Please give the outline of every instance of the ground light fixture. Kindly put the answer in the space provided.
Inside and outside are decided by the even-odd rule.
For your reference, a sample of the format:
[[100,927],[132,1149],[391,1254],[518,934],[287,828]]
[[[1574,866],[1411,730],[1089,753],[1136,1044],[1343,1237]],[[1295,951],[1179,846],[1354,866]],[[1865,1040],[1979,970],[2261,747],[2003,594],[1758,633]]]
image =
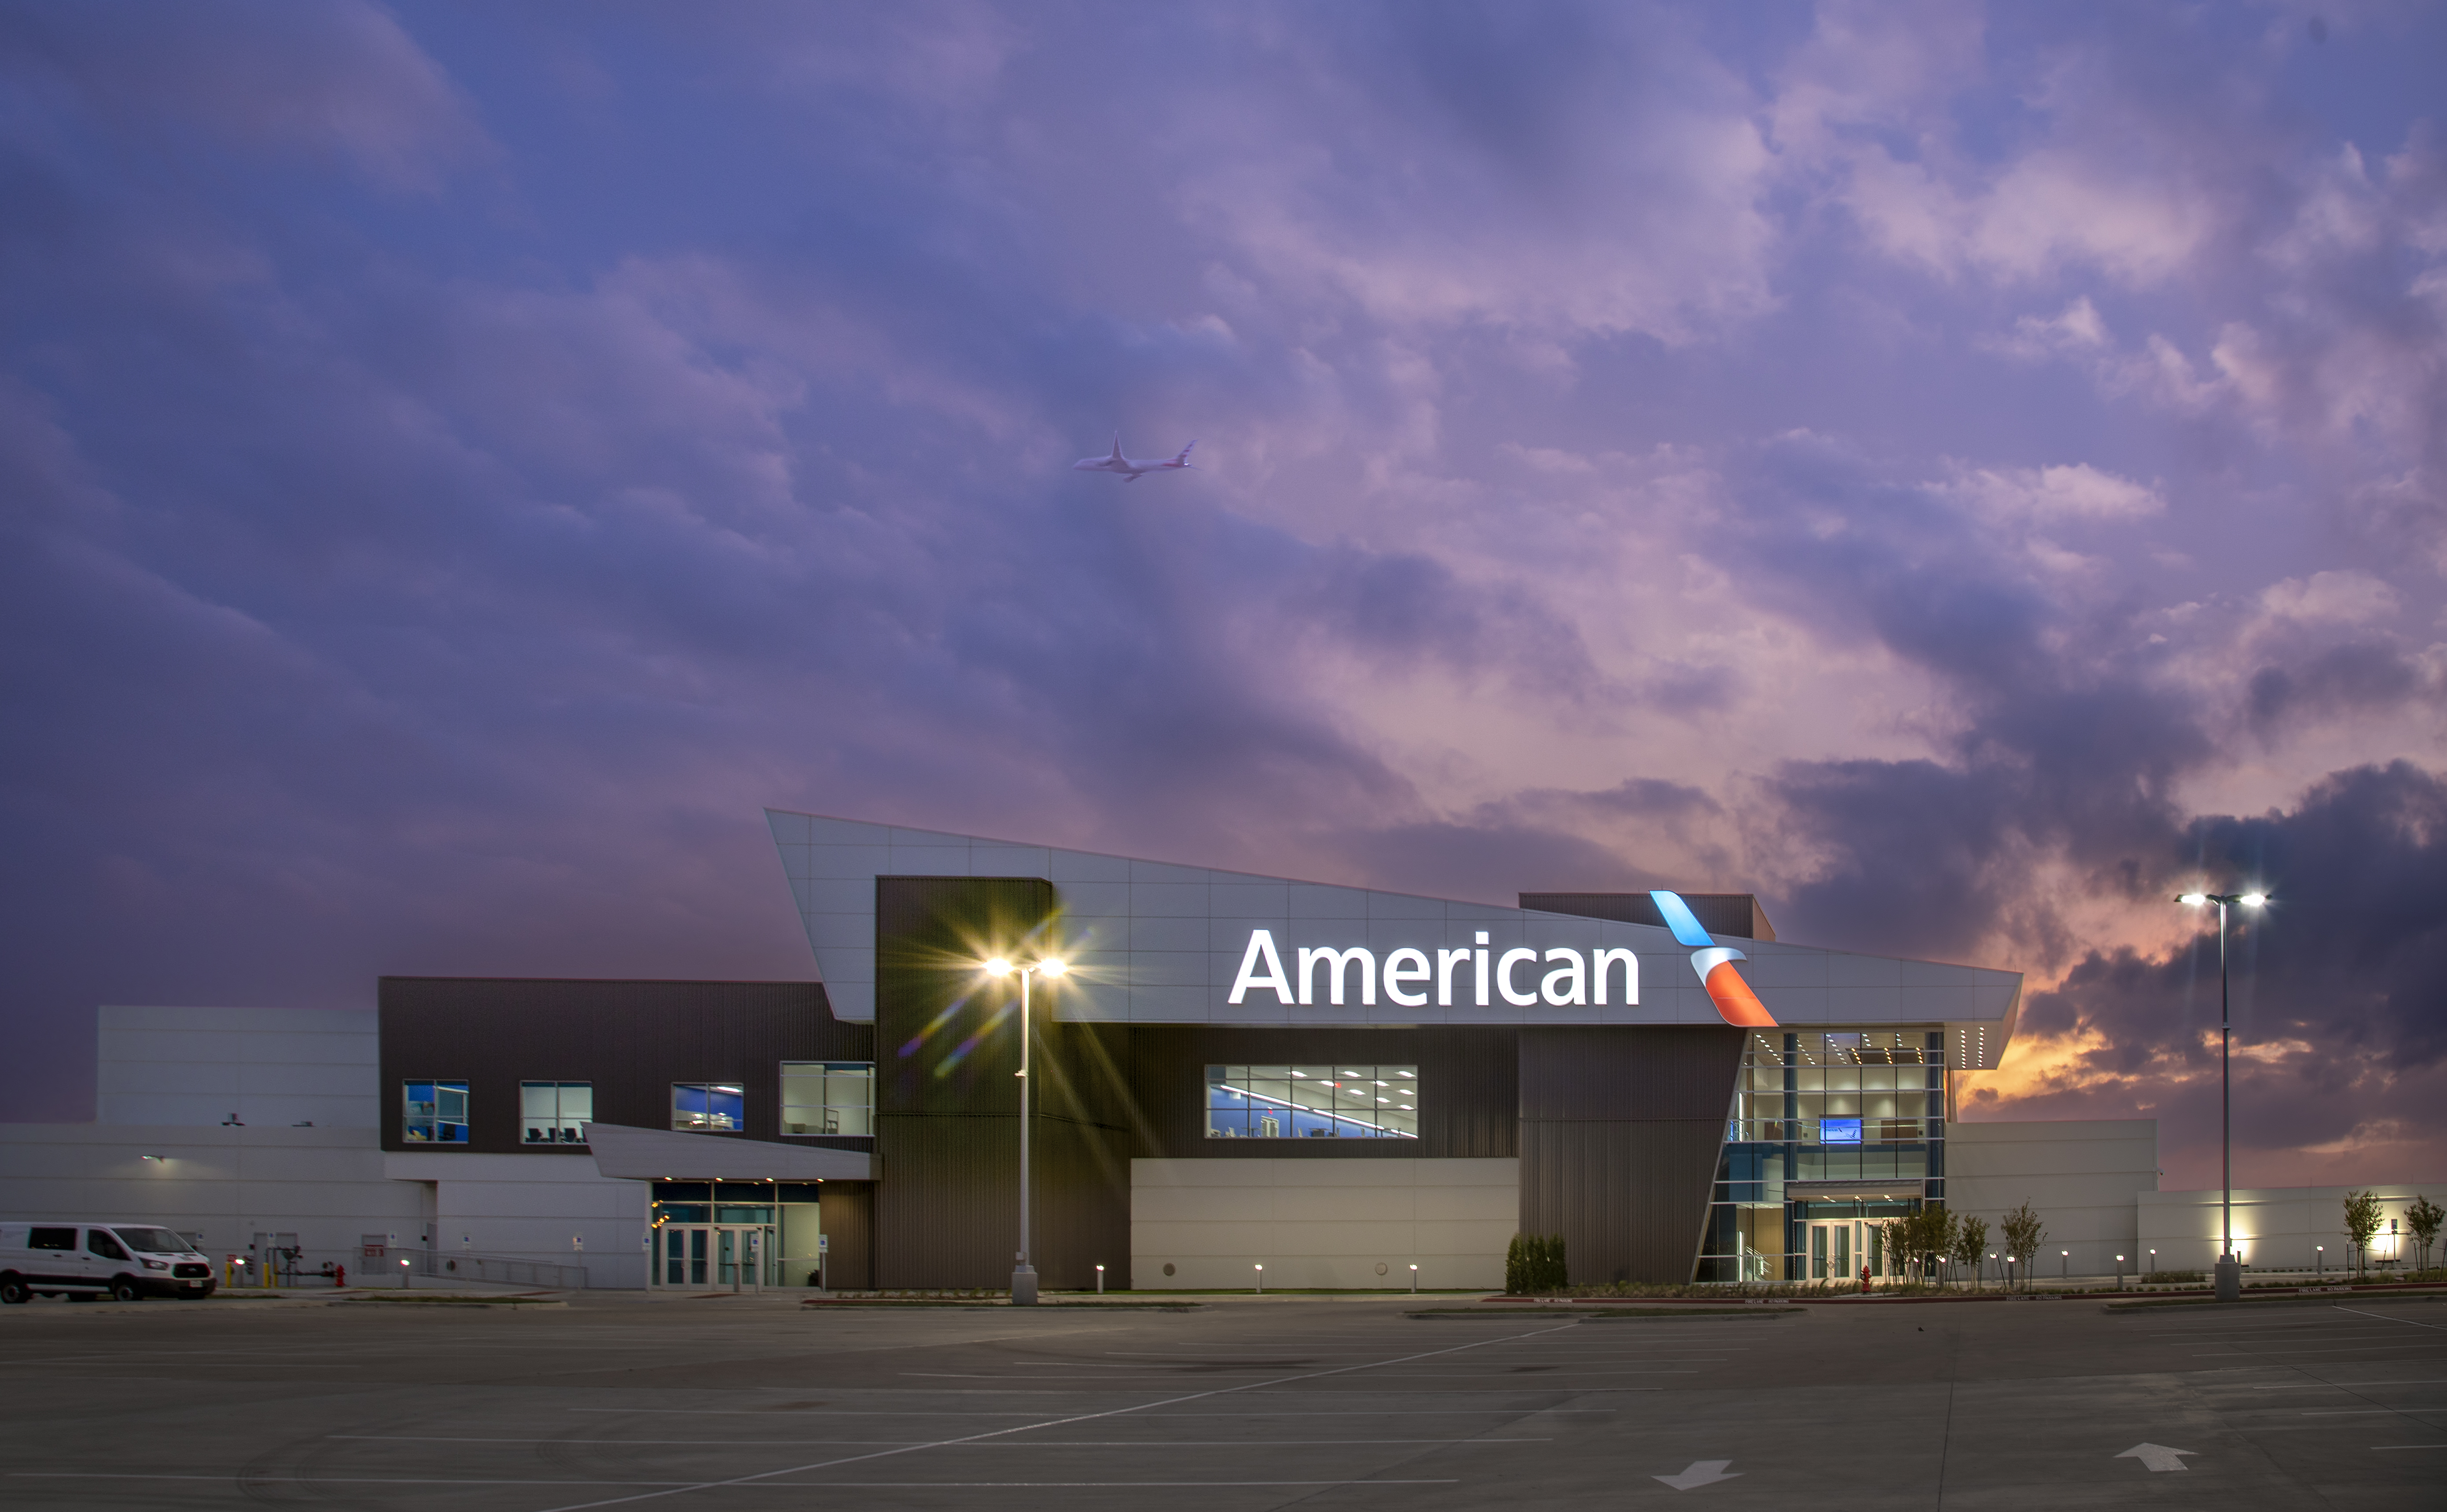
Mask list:
[[1259,1295],[1262,1295],[1263,1271],[1264,1267],[1261,1261],[1254,1264],[1256,1276],[1255,1290]]
[[1419,1267],[1416,1263],[1413,1263],[1409,1266],[1411,1286],[1411,1292],[1415,1295],[1418,1289],[1418,1278]]
[[2060,1275],[2065,1278],[2069,1279],[2069,1250],[2061,1250],[2060,1255]]
[[2234,1253],[2231,1230],[2230,1049],[2231,1038],[2228,966],[2229,907],[2236,905],[2258,911],[2269,902],[2268,895],[2256,891],[2239,894],[2218,895],[2196,891],[2178,896],[2176,901],[2194,908],[2214,904],[2218,909],[2221,1011],[2222,1236],[2220,1256],[2215,1266],[2215,1296],[2222,1301],[2241,1300],[2240,1264]]
[[1098,1295],[1102,1295],[1104,1291],[1106,1266],[1100,1263],[1094,1266],[1096,1277],[1096,1290]]
[[1020,1082],[1019,1131],[1019,1216],[1018,1247],[1012,1279],[1011,1297],[1013,1305],[1034,1305],[1037,1301],[1037,1276],[1031,1261],[1030,1122],[1030,1095],[1029,1091],[1031,984],[1034,976],[1060,977],[1068,966],[1059,956],[1047,956],[1021,966],[999,954],[981,964],[986,973],[998,978],[1017,973],[1020,979],[1020,1017],[1021,1068],[1015,1073]]

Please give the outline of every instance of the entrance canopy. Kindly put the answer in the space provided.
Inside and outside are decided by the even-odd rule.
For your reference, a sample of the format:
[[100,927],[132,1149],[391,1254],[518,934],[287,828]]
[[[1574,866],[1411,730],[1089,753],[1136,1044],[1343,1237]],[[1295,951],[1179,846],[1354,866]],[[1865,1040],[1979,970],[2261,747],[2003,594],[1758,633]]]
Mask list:
[[639,1180],[756,1181],[805,1181],[829,1180],[865,1181],[874,1180],[875,1162],[868,1153],[602,1124],[586,1125],[587,1141],[599,1173],[606,1178]]

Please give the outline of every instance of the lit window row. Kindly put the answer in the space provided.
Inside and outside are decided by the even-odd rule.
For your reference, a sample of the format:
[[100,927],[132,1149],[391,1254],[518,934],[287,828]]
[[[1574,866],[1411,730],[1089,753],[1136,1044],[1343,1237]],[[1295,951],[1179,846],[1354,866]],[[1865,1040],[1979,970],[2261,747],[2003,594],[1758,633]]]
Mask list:
[[1416,1066],[1368,1066],[1334,1063],[1322,1065],[1209,1065],[1206,1069],[1207,1137],[1264,1139],[1328,1138],[1417,1138],[1419,1084]]
[[[871,1063],[792,1063],[780,1066],[782,1101],[781,1133],[785,1136],[872,1135],[874,1070]],[[595,1113],[593,1083],[569,1081],[524,1081],[520,1084],[522,1144],[583,1144]],[[407,1143],[465,1145],[470,1141],[470,1091],[465,1081],[417,1080],[403,1083],[402,1138]],[[671,1083],[670,1128],[693,1132],[736,1132],[745,1129],[745,1086],[734,1082]]]

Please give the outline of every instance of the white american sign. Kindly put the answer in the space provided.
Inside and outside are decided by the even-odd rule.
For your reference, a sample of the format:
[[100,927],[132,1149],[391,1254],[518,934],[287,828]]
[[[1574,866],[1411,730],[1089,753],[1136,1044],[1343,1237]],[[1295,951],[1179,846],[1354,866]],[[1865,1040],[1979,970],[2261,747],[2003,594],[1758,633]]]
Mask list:
[[1271,991],[1284,1006],[1316,1004],[1321,988],[1329,1005],[1375,1005],[1380,988],[1388,1001],[1406,1007],[1453,1006],[1457,985],[1477,1007],[1492,1006],[1491,992],[1514,1007],[1607,1005],[1610,986],[1619,984],[1623,1005],[1639,1004],[1640,968],[1636,953],[1624,948],[1598,948],[1585,952],[1567,947],[1489,950],[1488,932],[1475,933],[1475,948],[1437,948],[1400,947],[1388,952],[1381,962],[1364,947],[1298,949],[1296,969],[1289,972],[1269,929],[1252,929],[1227,1001],[1240,1006],[1252,991]]

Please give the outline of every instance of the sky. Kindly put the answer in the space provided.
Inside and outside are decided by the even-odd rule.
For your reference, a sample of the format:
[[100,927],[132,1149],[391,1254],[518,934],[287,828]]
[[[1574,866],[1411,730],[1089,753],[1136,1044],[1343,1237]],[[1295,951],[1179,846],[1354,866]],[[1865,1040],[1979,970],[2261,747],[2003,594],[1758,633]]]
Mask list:
[[[760,811],[767,805],[1470,899],[1655,886],[1758,893],[1783,939],[2027,973],[2014,1052],[1963,1092],[1970,1119],[2156,1117],[2169,1189],[2217,1181],[2217,935],[2173,893],[2266,887],[2277,901],[2231,936],[2239,1184],[2447,1178],[2447,6],[2436,4],[3,4],[0,24],[0,1113],[89,1118],[96,1004],[370,1007],[381,973],[788,978],[814,974]],[[1129,482],[1069,468],[1119,437],[1134,456],[1197,444],[1195,470]]]

